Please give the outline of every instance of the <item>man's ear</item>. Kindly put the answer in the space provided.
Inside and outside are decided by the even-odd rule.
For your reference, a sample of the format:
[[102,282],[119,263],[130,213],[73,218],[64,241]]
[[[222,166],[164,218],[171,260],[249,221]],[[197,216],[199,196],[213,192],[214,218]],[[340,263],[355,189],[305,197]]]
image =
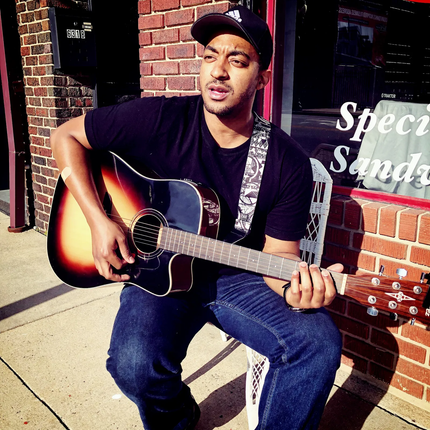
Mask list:
[[268,83],[271,78],[272,73],[271,70],[264,70],[259,72],[259,76],[258,81],[257,90],[259,90],[265,87]]

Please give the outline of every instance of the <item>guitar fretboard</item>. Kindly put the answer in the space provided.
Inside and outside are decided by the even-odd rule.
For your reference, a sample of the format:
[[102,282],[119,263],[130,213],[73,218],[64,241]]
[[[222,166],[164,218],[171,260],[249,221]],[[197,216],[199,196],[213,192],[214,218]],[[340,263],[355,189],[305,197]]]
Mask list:
[[[248,271],[275,278],[287,281],[291,279],[292,272],[298,268],[298,261],[293,260],[240,246],[176,229],[163,227],[160,231],[158,242],[159,246],[164,249],[173,252],[195,257]],[[345,275],[334,272],[331,273],[337,285],[343,284]]]

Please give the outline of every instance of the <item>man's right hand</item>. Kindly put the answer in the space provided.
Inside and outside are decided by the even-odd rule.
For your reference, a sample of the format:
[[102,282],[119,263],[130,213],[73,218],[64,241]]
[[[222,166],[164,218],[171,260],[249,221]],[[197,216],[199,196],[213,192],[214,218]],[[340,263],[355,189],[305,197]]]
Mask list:
[[130,279],[130,275],[116,273],[115,270],[120,271],[126,264],[133,264],[135,260],[129,249],[126,236],[120,226],[105,216],[103,220],[99,220],[91,225],[92,244],[92,251],[96,268],[100,274],[108,280],[116,282],[124,282]]
[[120,226],[107,217],[98,195],[92,174],[89,153],[91,149],[85,130],[85,115],[73,119],[63,124],[51,134],[51,147],[60,172],[67,172],[63,178],[67,186],[78,203],[91,229],[92,243],[92,251],[96,268],[100,274],[108,280],[116,282],[123,282],[130,279],[130,275],[115,273],[115,270],[119,271],[127,264],[133,264],[135,260],[129,249],[126,236]]

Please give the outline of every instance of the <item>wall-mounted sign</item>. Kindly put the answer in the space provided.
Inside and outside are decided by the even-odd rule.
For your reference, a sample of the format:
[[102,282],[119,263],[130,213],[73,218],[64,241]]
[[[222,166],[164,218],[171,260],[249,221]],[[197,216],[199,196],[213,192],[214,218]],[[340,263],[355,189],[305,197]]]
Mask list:
[[95,67],[97,65],[96,58],[96,48],[93,22],[93,18],[90,12],[77,10],[63,9],[53,7],[49,9],[49,14],[53,47],[54,67],[58,69]]

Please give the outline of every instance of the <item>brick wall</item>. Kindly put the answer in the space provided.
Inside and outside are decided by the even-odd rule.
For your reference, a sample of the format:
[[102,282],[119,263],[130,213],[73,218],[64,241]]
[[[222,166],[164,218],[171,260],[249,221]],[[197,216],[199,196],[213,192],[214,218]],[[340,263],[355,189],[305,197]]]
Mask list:
[[36,227],[43,232],[47,231],[47,226],[54,189],[58,175],[57,167],[53,158],[49,140],[51,131],[69,119],[80,115],[92,106],[92,91],[88,84],[88,76],[70,76],[54,70],[51,37],[48,14],[48,7],[54,6],[70,8],[71,5],[81,6],[80,2],[53,0],[27,1],[16,0],[16,7],[20,38],[26,100],[32,169]]
[[140,67],[142,96],[164,95],[168,96],[194,94],[198,94],[199,88],[198,77],[203,47],[192,38],[190,31],[192,23],[202,15],[212,12],[225,12],[233,2],[218,0],[140,0],[138,4],[139,8],[139,36],[141,69]]
[[[430,255],[430,212],[389,204],[334,195],[331,202],[331,208],[327,230],[324,258],[325,265],[338,261],[345,265],[346,273],[378,272],[381,265],[385,266],[384,275],[396,277],[396,268],[405,268],[408,272],[407,278],[418,282],[422,272],[429,273]],[[330,308],[331,313],[342,333],[344,348],[342,360],[343,364],[352,368],[370,381],[391,388],[397,394],[425,408],[430,410],[430,331],[418,323],[412,326],[405,320],[394,321],[389,318],[387,313],[381,313],[376,317],[369,316],[365,307],[345,297],[338,297]]]

